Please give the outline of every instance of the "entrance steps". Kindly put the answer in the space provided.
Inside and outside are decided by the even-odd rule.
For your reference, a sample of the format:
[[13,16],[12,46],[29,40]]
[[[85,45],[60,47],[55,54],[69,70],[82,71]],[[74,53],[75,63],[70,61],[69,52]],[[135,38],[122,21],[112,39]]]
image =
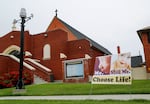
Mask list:
[[42,84],[49,83],[38,76],[36,75],[34,75],[34,79],[33,84]]

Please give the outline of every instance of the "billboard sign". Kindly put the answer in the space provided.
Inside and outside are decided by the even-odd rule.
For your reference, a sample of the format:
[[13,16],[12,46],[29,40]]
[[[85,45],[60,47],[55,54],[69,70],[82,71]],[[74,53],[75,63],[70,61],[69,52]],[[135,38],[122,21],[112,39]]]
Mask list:
[[129,53],[125,53],[116,55],[111,55],[96,57],[94,69],[94,74],[92,78],[92,84],[130,84],[132,83],[131,70],[131,54]]

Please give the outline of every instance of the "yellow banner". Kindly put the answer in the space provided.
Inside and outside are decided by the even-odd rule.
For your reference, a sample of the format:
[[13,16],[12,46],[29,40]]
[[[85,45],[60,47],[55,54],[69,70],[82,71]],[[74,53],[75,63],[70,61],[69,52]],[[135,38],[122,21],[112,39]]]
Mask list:
[[129,75],[101,75],[103,76],[98,75],[94,75],[92,78],[92,84],[132,84],[132,77]]

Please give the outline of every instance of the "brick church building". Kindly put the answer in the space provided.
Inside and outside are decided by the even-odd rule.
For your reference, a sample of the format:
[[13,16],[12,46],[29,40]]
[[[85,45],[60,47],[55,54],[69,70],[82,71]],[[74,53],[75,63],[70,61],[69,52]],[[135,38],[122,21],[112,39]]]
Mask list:
[[[24,70],[28,70],[28,71],[32,72],[34,77],[38,77],[48,82],[54,81],[73,82],[88,82],[90,78],[94,71],[94,67],[95,57],[100,56],[107,55],[111,54],[111,52],[85,35],[80,32],[72,27],[62,20],[57,17],[57,15],[56,15],[48,27],[46,31],[38,34],[30,34],[29,30],[24,32],[24,54],[25,52],[24,61]],[[20,31],[14,30],[1,37],[0,38],[0,75],[11,71],[17,71],[19,70],[19,66],[20,44]]]
[[145,58],[146,64],[146,69],[148,74],[148,78],[150,78],[150,27],[146,27],[137,31],[139,37],[143,45]]

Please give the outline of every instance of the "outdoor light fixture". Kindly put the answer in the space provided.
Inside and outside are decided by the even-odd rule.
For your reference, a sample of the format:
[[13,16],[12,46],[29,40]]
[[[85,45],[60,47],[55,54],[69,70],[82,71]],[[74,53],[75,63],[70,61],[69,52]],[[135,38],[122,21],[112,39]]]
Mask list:
[[22,76],[23,72],[23,68],[24,54],[24,26],[25,22],[26,22],[32,18],[33,16],[33,15],[32,13],[30,17],[28,17],[26,16],[26,12],[25,8],[21,8],[20,14],[20,18],[22,19],[16,20],[15,19],[13,23],[16,23],[21,21],[21,27],[20,42],[20,62],[19,73],[19,77],[16,87],[16,89],[25,89],[23,80]]
[[26,12],[25,8],[21,8],[20,15],[21,18],[26,18]]

